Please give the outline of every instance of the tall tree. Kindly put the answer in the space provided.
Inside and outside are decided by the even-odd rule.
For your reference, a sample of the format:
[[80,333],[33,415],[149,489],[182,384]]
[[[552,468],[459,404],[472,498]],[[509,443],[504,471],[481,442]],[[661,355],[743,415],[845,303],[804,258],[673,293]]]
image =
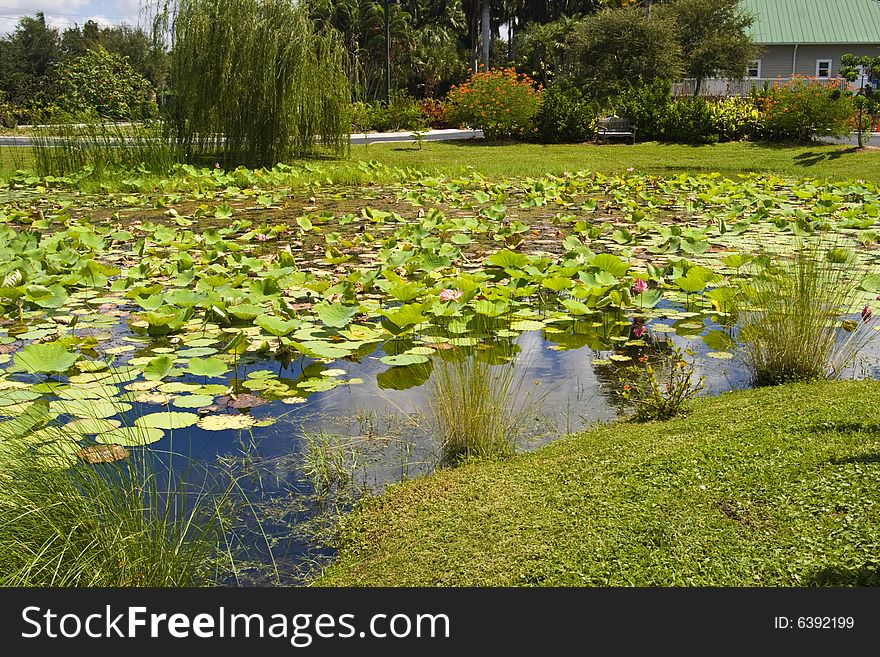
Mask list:
[[649,17],[638,7],[628,7],[620,9],[606,10],[588,17],[583,21],[578,38],[580,42],[580,63],[583,77],[600,86],[618,83],[636,84],[660,78],[675,79],[681,72],[681,48],[679,44],[677,26],[670,18],[656,15]]
[[345,53],[335,33],[318,33],[303,6],[284,0],[179,0],[173,23],[172,80],[175,97],[173,119],[179,143],[190,156],[217,154],[230,165],[271,165],[314,150],[316,136],[320,137],[322,147],[343,151],[347,145],[350,126],[350,89],[344,68]]
[[37,12],[34,17],[26,16],[21,18],[3,50],[5,51],[0,71],[0,86],[10,101],[20,104],[33,100],[52,97],[54,93],[52,73],[61,56],[59,31],[55,28],[49,27],[42,12]]
[[704,80],[709,77],[720,76],[742,79],[749,61],[756,56],[758,49],[746,33],[756,18],[742,9],[739,0],[673,0],[657,7],[653,14],[673,21],[678,25],[679,39],[683,53],[683,73],[696,80],[694,95],[698,95]]

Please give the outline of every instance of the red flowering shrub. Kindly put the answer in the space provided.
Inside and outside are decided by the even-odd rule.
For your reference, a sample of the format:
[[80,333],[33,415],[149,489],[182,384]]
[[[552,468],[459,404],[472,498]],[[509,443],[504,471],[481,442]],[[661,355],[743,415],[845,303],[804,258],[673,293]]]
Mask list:
[[814,78],[795,78],[783,84],[775,83],[757,91],[754,98],[755,105],[763,112],[764,136],[770,140],[806,142],[820,136],[840,136],[849,134],[851,130],[849,123],[854,111],[851,95],[846,91],[843,81],[822,82]]
[[426,98],[420,102],[419,109],[424,123],[431,128],[435,128],[439,129],[452,127],[449,119],[450,108],[448,103],[443,101],[431,98]]
[[448,98],[451,107],[450,118],[454,123],[482,129],[488,139],[519,138],[525,136],[532,118],[540,108],[541,88],[527,75],[518,73],[512,68],[490,70],[473,74],[469,80],[451,89]]

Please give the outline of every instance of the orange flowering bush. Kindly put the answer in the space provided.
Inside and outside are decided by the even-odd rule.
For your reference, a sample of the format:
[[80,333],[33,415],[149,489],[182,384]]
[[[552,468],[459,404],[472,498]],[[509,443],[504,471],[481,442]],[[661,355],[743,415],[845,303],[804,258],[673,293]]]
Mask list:
[[846,91],[843,81],[823,82],[817,79],[799,77],[782,84],[767,85],[756,93],[754,102],[763,113],[765,137],[774,140],[807,142],[819,136],[841,136],[851,133],[848,123],[854,112],[851,95]]
[[448,98],[451,107],[450,116],[454,123],[482,129],[486,137],[491,139],[524,137],[529,127],[531,118],[536,114],[540,106],[541,88],[527,75],[518,73],[512,68],[502,68],[474,73],[468,81],[451,89]]

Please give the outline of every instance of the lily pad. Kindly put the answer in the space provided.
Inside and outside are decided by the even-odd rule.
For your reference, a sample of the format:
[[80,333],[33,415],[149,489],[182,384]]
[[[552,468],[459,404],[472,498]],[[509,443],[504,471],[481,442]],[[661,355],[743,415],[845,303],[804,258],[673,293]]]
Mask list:
[[394,366],[404,366],[415,365],[428,362],[430,358],[424,355],[408,353],[391,356],[385,356],[380,359],[382,363]]
[[186,395],[175,397],[172,402],[175,407],[182,408],[200,408],[212,404],[214,399],[212,396],[206,395]]
[[25,347],[15,354],[14,359],[15,365],[20,368],[32,373],[65,373],[80,358],[79,354],[70,353],[62,344],[55,342],[50,342],[41,344],[31,344]]
[[198,425],[201,429],[211,431],[234,430],[242,430],[253,426],[257,423],[256,419],[249,415],[237,414],[219,414],[205,416],[198,420]]
[[199,418],[197,414],[187,412],[168,411],[149,414],[137,418],[134,423],[136,428],[177,429],[186,428],[195,425]]
[[116,444],[126,446],[142,446],[154,443],[162,439],[166,433],[160,428],[133,426],[121,427],[100,434],[96,437],[96,441],[103,444]]
[[229,369],[228,365],[223,361],[218,358],[194,358],[189,360],[187,370],[191,374],[197,376],[205,376],[211,378],[221,376],[226,373]]

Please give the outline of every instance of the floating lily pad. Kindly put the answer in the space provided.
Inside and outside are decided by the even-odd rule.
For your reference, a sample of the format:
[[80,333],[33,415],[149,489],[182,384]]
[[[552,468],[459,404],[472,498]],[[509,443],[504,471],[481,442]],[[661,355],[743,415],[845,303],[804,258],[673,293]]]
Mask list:
[[86,435],[99,434],[115,429],[121,426],[120,420],[110,420],[102,418],[83,418],[68,422],[63,426],[63,430]]
[[172,403],[175,407],[184,408],[200,408],[212,404],[214,399],[212,396],[204,395],[183,395],[174,398]]
[[124,446],[142,446],[154,443],[162,439],[166,435],[161,428],[136,426],[129,427],[120,427],[100,434],[96,436],[96,441],[103,444],[116,444]]
[[198,420],[198,426],[202,429],[210,431],[235,430],[242,430],[253,426],[257,423],[256,419],[249,415],[235,414],[219,414],[205,416]]
[[200,417],[194,413],[186,412],[168,411],[166,412],[159,412],[141,416],[136,419],[134,423],[137,428],[178,429],[194,426]]
[[221,376],[226,373],[229,369],[228,365],[218,358],[194,358],[189,360],[187,369],[190,374],[197,376],[205,376],[211,378]]
[[415,365],[428,362],[430,360],[428,356],[423,355],[408,353],[391,356],[385,356],[380,359],[382,363],[394,366],[404,366]]
[[30,344],[15,354],[14,361],[16,366],[26,371],[34,373],[64,373],[80,358],[79,354],[70,353],[62,344],[55,342],[50,342],[41,344]]

